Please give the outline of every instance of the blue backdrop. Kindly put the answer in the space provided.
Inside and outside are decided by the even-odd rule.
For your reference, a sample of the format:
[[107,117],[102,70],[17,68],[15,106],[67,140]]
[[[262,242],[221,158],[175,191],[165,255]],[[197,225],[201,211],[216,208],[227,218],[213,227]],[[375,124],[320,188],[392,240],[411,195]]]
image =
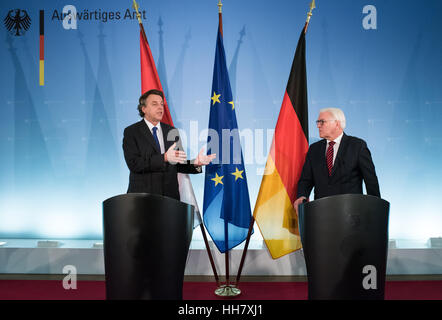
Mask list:
[[[101,202],[107,198],[127,191],[128,175],[121,148],[123,128],[139,119],[136,108],[140,94],[139,27],[132,15],[131,1],[32,1],[3,0],[0,5],[0,70],[0,238],[98,238],[102,237]],[[370,1],[352,0],[327,1],[317,0],[307,35],[307,61],[310,143],[319,139],[315,123],[320,108],[341,107],[347,115],[347,133],[367,140],[377,169],[382,197],[391,202],[390,238],[419,239],[442,235],[442,169],[442,133],[440,127],[442,119],[442,21],[438,19],[442,6],[439,0]],[[223,0],[224,41],[238,124],[242,134],[251,205],[253,209],[289,73],[298,36],[304,24],[310,1]],[[141,9],[146,10],[144,24],[175,124],[182,132],[189,157],[195,156],[206,139],[205,131],[208,125],[212,77],[218,20],[217,0],[139,0]],[[4,20],[11,9],[25,9],[31,20],[31,27],[18,37],[6,28]],[[39,86],[39,10],[44,10],[45,48],[45,85]],[[82,18],[77,21],[77,29],[64,29],[62,18],[63,6],[73,4]],[[202,208],[204,175],[192,176],[197,201]],[[375,6],[377,20],[374,26],[374,11],[363,13],[365,5]],[[367,23],[376,28],[367,30]]]

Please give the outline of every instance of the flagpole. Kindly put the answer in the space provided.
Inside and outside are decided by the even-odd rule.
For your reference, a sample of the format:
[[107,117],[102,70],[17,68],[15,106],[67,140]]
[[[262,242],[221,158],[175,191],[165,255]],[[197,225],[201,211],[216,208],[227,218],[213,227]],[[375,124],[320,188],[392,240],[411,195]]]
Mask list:
[[[229,260],[228,239],[228,223],[227,219],[224,219],[224,227],[225,247],[225,268],[226,276],[225,274],[226,279],[226,283],[225,287],[229,287],[230,286],[229,279]],[[218,10],[219,20],[219,31],[221,35],[221,37],[223,37],[222,18],[222,5],[221,0],[218,1],[218,5],[219,11]]]
[[[254,216],[252,216],[245,245],[241,259],[235,284],[238,288],[239,284],[241,275],[247,252],[250,239],[255,221]],[[315,0],[312,0],[310,4],[310,9],[308,13],[307,12],[307,17],[304,28],[304,34],[306,34],[307,30],[312,14],[313,9],[316,8],[315,4]]]
[[251,236],[252,233],[255,220],[253,215],[252,215],[250,224],[247,236],[240,263],[237,275],[235,284],[237,288],[239,285],[240,279],[247,252]]
[[[207,236],[205,231],[201,217],[200,218],[200,222],[201,220],[200,226],[201,232],[203,236],[204,241],[206,248],[207,254],[208,252],[209,259],[214,275],[217,287],[219,286],[219,277],[217,273],[213,258],[211,252],[208,242]],[[196,213],[199,215],[199,212]]]
[[145,41],[148,42],[147,39],[144,28],[141,18],[141,14],[139,12],[139,7],[137,2],[135,1],[137,0],[133,0],[133,7],[136,12],[137,19],[142,32],[142,36]]
[[307,30],[310,20],[310,17],[311,19],[313,9],[316,8],[315,4],[315,0],[312,0],[311,4],[310,2],[310,10],[307,14],[307,17],[304,29],[304,34],[306,34]]
[[223,37],[223,33],[222,20],[222,5],[221,0],[219,0],[218,4],[219,12],[219,30],[222,37]]
[[225,242],[225,262],[226,280],[226,287],[229,287],[230,285],[229,272],[229,257],[228,234],[228,223],[227,219],[224,219],[224,224]]
[[[199,211],[195,211],[197,212],[195,213],[199,215],[199,221],[201,221],[200,226],[201,231],[205,245],[207,253],[208,253],[209,259],[214,275],[217,286],[219,286],[219,277],[217,273],[214,261],[209,245],[206,233],[203,224]],[[141,15],[139,12],[139,7],[136,1],[137,0],[133,0],[133,7],[136,12],[137,19],[139,23],[143,40],[147,43],[148,43],[143,24],[141,19]]]
[[[225,261],[226,281],[225,285],[220,286],[217,282],[217,289],[215,290],[215,294],[222,297],[233,297],[242,293],[235,285],[230,285],[229,266],[229,261],[228,238],[228,222],[226,218],[224,221],[225,253]],[[223,36],[222,12],[222,4],[221,0],[218,1],[219,25],[219,31],[222,38]]]

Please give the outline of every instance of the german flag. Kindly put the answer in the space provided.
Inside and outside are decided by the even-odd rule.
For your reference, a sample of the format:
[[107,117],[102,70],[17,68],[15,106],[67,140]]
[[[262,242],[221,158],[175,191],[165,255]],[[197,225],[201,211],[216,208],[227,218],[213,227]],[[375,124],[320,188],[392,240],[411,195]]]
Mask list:
[[39,42],[39,47],[40,51],[39,58],[40,56],[39,63],[39,84],[40,86],[44,86],[44,10],[40,10],[39,13],[39,27],[40,31]]
[[276,126],[274,135],[254,211],[254,217],[271,255],[275,259],[301,248],[301,241],[299,233],[297,217],[293,205],[296,198],[298,181],[300,177],[308,147],[308,112],[306,66],[305,57],[305,29],[303,29],[298,42],[288,82]]

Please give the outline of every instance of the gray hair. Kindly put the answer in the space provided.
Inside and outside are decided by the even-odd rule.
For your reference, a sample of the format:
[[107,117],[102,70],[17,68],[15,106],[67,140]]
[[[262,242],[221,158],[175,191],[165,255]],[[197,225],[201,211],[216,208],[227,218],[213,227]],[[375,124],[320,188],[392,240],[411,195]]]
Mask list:
[[320,110],[320,113],[327,112],[331,113],[335,120],[339,121],[342,129],[345,129],[346,125],[346,119],[344,113],[341,109],[337,108],[325,108]]

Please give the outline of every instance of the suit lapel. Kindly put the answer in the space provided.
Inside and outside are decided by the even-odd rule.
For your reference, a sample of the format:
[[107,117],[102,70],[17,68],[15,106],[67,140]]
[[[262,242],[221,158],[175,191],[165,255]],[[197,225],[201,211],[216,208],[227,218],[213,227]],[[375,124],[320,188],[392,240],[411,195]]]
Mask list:
[[157,153],[160,153],[160,149],[159,151],[158,148],[153,136],[149,128],[144,119],[143,119],[139,122],[140,124],[140,131],[142,132],[143,136],[145,136],[148,141],[152,146]]
[[340,160],[343,158],[343,154],[345,154],[347,146],[348,146],[347,139],[348,141],[346,134],[344,133],[341,140],[339,147],[338,152],[336,156],[333,168],[332,167],[332,172],[331,177],[333,177],[333,176],[337,170],[337,169],[340,165],[342,161]]

